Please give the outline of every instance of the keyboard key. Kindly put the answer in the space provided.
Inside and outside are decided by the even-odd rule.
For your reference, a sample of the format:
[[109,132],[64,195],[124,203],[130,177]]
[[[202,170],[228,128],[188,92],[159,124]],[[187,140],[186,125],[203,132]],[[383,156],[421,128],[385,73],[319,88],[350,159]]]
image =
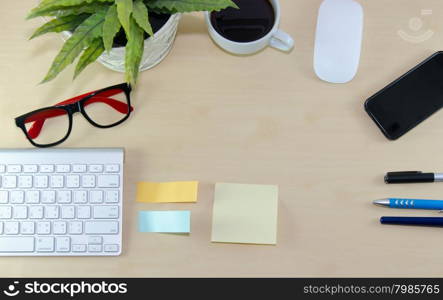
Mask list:
[[84,190],[80,191],[75,191],[73,192],[74,196],[74,203],[87,203],[87,191],[83,191]]
[[110,191],[106,191],[105,194],[105,202],[108,203],[118,203],[119,201],[119,191],[112,190]]
[[70,165],[65,164],[63,165],[56,165],[56,172],[59,173],[66,173],[70,172]]
[[7,176],[3,176],[3,187],[6,188],[16,188],[17,186],[17,178],[16,176],[8,175]]
[[103,172],[103,165],[97,164],[93,164],[95,165],[89,165],[89,172],[94,173],[99,173]]
[[66,234],[67,230],[67,223],[63,221],[55,221],[57,222],[53,222],[53,233],[58,235],[59,234]]
[[93,204],[99,203],[103,203],[103,192],[101,191],[90,191],[90,203]]
[[40,172],[43,173],[53,173],[54,171],[54,165],[46,164],[44,165],[40,165]]
[[18,179],[18,187],[21,188],[32,188],[32,176],[19,176]]
[[19,223],[15,221],[12,221],[8,222],[4,222],[4,233],[7,235],[15,235],[19,233]]
[[60,175],[54,175],[50,177],[50,187],[53,188],[63,188],[64,186],[64,176]]
[[23,168],[23,172],[26,173],[36,173],[38,172],[38,168],[37,165],[24,165]]
[[88,244],[102,244],[103,242],[103,238],[100,236],[90,236],[88,239]]
[[20,165],[8,165],[7,168],[7,172],[10,173],[20,173],[22,169],[22,166]]
[[91,252],[102,252],[102,245],[88,245],[88,251]]
[[30,206],[29,209],[29,218],[32,219],[42,219],[44,214],[44,210],[43,206]]
[[0,191],[0,204],[4,204],[8,203],[9,193],[8,191]]
[[10,219],[12,216],[12,207],[10,206],[0,206],[0,219]]
[[54,252],[54,237],[38,237],[36,240],[36,248],[37,252]]
[[81,178],[81,186],[85,188],[91,188],[95,187],[96,183],[96,180],[95,175],[83,175]]
[[84,244],[73,244],[72,247],[72,251],[75,252],[86,252],[86,245]]
[[57,191],[56,197],[57,203],[71,203],[71,191]]
[[49,222],[43,221],[41,222],[37,222],[37,234],[50,234],[51,232],[51,223]]
[[80,186],[80,176],[78,175],[68,175],[66,178],[66,186],[69,188],[79,188]]
[[16,219],[27,219],[28,215],[28,207],[26,206],[14,206],[13,211],[13,218]]
[[25,222],[21,222],[20,225],[20,233],[26,235],[31,235],[35,233],[35,226],[34,222],[31,222],[27,221]]
[[25,199],[26,203],[31,204],[38,204],[40,201],[40,192],[38,191],[26,191],[25,195]]
[[88,234],[117,234],[119,231],[119,223],[115,221],[86,221],[85,224],[85,233]]
[[64,219],[74,219],[75,215],[75,207],[73,206],[62,206],[61,209],[61,218]]
[[119,187],[119,175],[99,175],[97,180],[98,182],[97,186],[103,188],[115,188]]
[[119,168],[120,169],[118,164],[113,164],[109,165],[106,165],[105,168],[105,172],[110,173],[115,173],[119,172]]
[[45,206],[45,210],[44,211],[46,220],[47,219],[58,219],[59,217],[59,207],[57,206]]
[[39,175],[34,177],[34,187],[37,188],[47,188],[48,186],[48,176],[44,175]]
[[78,221],[71,221],[73,222],[69,222],[69,233],[72,234],[82,234],[83,232],[83,223]]
[[13,204],[20,204],[24,203],[24,201],[25,195],[23,191],[11,191],[10,196],[10,203]]
[[51,204],[55,203],[56,195],[55,191],[42,191],[41,194],[41,203],[47,204]]
[[34,238],[32,237],[0,237],[0,252],[33,252],[34,250]]
[[56,251],[59,252],[69,252],[71,247],[70,246],[70,237],[56,237]]
[[76,173],[85,173],[87,169],[87,166],[83,164],[76,164],[78,165],[73,165],[73,172]]
[[119,250],[119,245],[117,244],[105,244],[104,247],[104,252],[118,252]]
[[93,218],[98,219],[115,219],[119,217],[119,207],[117,206],[93,206]]
[[77,218],[80,219],[87,219],[91,218],[91,210],[90,206],[78,206],[77,209]]

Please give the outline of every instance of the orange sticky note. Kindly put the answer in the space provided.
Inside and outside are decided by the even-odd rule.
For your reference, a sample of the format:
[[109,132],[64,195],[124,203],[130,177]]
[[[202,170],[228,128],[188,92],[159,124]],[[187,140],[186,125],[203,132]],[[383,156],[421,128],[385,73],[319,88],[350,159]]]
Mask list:
[[184,181],[180,182],[164,182],[160,183],[152,182],[139,182],[137,185],[137,190],[136,201],[146,203],[184,203],[197,202],[198,181]]

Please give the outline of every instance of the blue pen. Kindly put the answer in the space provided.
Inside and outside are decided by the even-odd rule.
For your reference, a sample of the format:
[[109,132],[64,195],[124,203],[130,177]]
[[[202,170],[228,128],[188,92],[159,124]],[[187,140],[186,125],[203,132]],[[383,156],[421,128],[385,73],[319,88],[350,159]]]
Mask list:
[[443,227],[443,217],[399,217],[385,216],[380,218],[380,223],[384,224],[397,225],[405,225],[426,226],[432,226]]
[[437,200],[415,199],[393,198],[384,199],[376,200],[372,203],[381,206],[393,208],[414,209],[420,209],[439,210],[443,210],[443,200]]

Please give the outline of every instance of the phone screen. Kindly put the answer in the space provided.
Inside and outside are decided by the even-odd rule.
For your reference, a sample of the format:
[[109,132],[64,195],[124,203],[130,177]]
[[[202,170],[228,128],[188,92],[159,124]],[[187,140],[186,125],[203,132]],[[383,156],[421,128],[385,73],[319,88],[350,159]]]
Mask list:
[[370,98],[365,103],[365,109],[382,131],[386,137],[393,140],[398,138],[427,118],[442,107],[443,103],[443,52],[438,52]]

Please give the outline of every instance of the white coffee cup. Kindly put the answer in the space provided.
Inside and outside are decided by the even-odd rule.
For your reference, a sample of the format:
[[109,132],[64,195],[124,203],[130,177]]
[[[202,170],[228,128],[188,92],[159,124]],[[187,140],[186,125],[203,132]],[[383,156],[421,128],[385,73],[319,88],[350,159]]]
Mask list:
[[227,39],[218,33],[213,26],[211,20],[211,12],[205,12],[205,18],[208,28],[209,34],[216,44],[225,50],[234,54],[238,54],[243,55],[252,54],[259,51],[268,46],[278,49],[282,51],[289,52],[294,46],[294,40],[289,34],[279,29],[280,19],[281,16],[279,0],[269,0],[274,9],[275,17],[274,25],[269,33],[260,39],[250,42],[237,42]]

